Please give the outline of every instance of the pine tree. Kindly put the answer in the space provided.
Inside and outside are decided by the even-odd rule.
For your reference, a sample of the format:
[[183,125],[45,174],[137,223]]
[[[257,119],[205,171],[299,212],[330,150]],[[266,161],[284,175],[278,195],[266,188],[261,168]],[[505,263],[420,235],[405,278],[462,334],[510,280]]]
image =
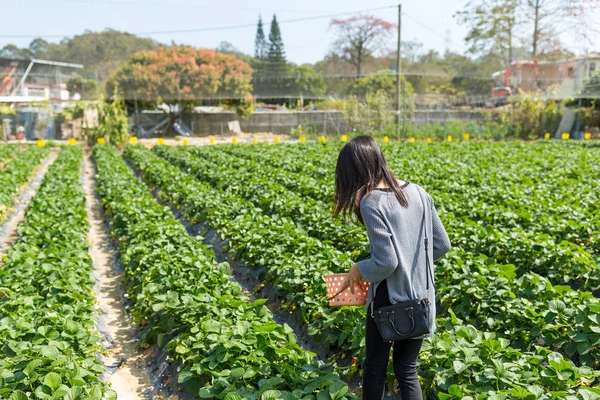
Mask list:
[[266,62],[266,77],[265,88],[269,96],[277,97],[285,94],[285,89],[287,70],[287,65],[283,43],[276,15],[274,13],[270,28],[268,52]]
[[263,24],[261,16],[259,16],[256,35],[255,40],[255,58],[262,59],[266,58],[268,51],[268,44],[265,37],[263,28]]
[[268,60],[273,63],[285,64],[286,60],[283,42],[281,34],[277,20],[274,13],[270,29],[269,39]]

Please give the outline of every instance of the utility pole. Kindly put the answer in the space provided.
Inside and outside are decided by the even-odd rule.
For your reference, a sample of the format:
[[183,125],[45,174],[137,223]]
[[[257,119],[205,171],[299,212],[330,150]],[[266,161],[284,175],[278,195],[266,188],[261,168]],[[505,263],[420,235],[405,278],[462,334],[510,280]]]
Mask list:
[[397,139],[399,136],[400,112],[400,104],[401,82],[401,17],[402,13],[401,8],[401,4],[398,4],[398,32],[397,51],[396,70],[397,74],[396,91],[396,113],[395,117],[396,129],[396,133]]

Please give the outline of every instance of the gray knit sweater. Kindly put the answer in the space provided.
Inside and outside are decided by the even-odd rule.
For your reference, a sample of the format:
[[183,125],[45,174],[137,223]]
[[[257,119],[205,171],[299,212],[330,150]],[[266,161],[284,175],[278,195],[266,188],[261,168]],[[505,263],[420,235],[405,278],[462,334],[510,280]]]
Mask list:
[[[424,250],[424,232],[422,224],[423,206],[418,190],[422,191],[423,199],[428,203],[425,212],[425,222],[428,226],[429,243],[428,250],[432,270],[429,276],[433,279],[433,262],[449,251],[450,241],[436,210],[432,197],[414,183],[407,183],[402,189],[408,200],[408,206],[404,207],[398,202],[393,192],[383,189],[376,189],[361,200],[360,207],[369,238],[371,250],[371,258],[358,262],[358,267],[365,281],[371,282],[367,303],[368,308],[379,283],[386,279],[391,304],[411,300],[426,298],[426,259]],[[430,337],[435,330],[435,296],[433,282],[430,281],[430,333],[416,338]]]

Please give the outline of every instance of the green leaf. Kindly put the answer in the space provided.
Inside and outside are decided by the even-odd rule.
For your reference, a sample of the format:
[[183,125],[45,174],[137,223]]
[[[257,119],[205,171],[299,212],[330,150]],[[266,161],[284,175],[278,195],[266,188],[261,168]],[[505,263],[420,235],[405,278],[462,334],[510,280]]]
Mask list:
[[468,368],[467,365],[460,361],[456,360],[454,361],[453,362],[453,367],[456,374],[460,374],[466,370]]
[[246,372],[244,368],[236,368],[231,371],[230,377],[232,380],[232,382],[234,382],[238,380],[244,376],[245,372]]
[[329,391],[330,396],[332,400],[336,400],[344,398],[344,396],[348,391],[348,387],[345,383],[340,381],[336,381],[331,384],[328,389]]
[[279,400],[281,397],[281,392],[277,390],[267,390],[261,395],[260,400]]
[[68,390],[66,397],[65,395],[65,400],[82,400],[83,389],[80,387],[73,387]]
[[62,380],[59,374],[52,372],[47,374],[44,378],[44,383],[51,388],[53,392],[62,384]]
[[177,345],[175,351],[176,353],[183,354],[187,353],[191,350],[189,348],[183,345]]
[[41,346],[41,352],[42,356],[49,358],[57,358],[60,354],[59,350],[54,346],[44,345],[46,346]]
[[552,312],[560,315],[561,314],[565,311],[566,307],[565,303],[563,301],[559,300],[551,300],[548,304],[548,310]]
[[41,385],[36,388],[34,392],[37,398],[43,399],[50,398],[52,395],[52,390],[49,386],[45,385]]
[[250,367],[246,369],[243,376],[244,379],[250,379],[256,375],[256,371],[252,368]]
[[43,361],[40,359],[33,359],[35,360],[30,361],[24,369],[23,372],[26,374],[24,375],[30,376],[33,371],[38,367],[42,365],[43,365]]
[[103,396],[102,390],[100,386],[94,386],[90,391],[90,397],[95,400],[102,400],[102,394]]
[[584,389],[580,389],[578,392],[584,400],[599,400],[600,398],[600,394],[594,393],[588,390]]
[[23,392],[19,390],[17,390],[10,395],[9,400],[29,400],[26,394]]
[[459,386],[455,384],[452,384],[448,389],[448,394],[452,395],[453,396],[459,396],[463,393],[462,392]]

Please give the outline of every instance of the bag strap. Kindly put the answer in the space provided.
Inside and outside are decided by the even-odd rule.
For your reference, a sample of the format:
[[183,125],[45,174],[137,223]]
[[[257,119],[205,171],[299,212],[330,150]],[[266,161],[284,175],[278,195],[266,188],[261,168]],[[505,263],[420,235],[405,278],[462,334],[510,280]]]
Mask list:
[[426,279],[427,299],[429,303],[429,298],[430,287],[429,287],[431,272],[430,270],[431,268],[428,251],[428,247],[429,239],[427,231],[427,225],[425,215],[427,205],[427,201],[423,199],[423,194],[421,189],[417,185],[417,190],[419,194],[423,207],[422,225],[424,229],[425,238],[424,241],[425,245],[426,267]]

